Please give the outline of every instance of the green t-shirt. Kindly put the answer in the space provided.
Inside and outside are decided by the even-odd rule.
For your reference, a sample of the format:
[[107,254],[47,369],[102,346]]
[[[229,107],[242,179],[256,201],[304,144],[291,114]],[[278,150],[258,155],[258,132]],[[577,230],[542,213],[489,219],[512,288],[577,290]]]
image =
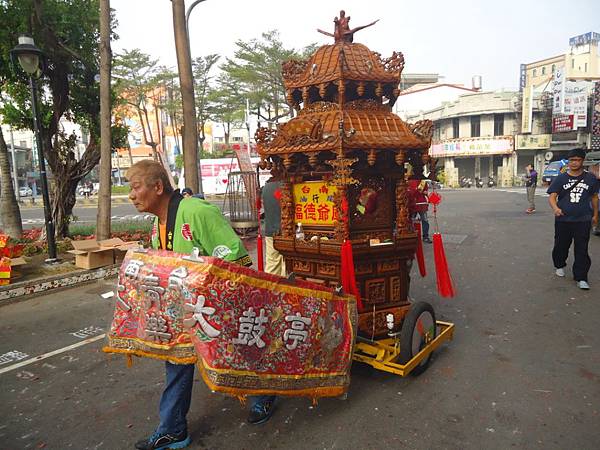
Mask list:
[[[180,253],[191,253],[194,247],[199,248],[201,255],[218,257],[225,260],[247,266],[252,266],[252,261],[241,240],[216,206],[204,200],[196,198],[183,198],[177,190],[170,199],[167,223],[167,241],[165,249]],[[152,248],[157,249],[162,247],[158,230],[158,218],[156,216],[152,232]]]

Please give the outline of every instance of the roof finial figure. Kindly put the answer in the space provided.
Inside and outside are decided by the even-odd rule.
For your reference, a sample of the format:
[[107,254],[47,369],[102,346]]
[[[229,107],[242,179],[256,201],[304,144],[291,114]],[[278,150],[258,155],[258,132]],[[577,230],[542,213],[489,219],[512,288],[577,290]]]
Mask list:
[[341,9],[339,17],[335,17],[334,22],[335,26],[334,30],[334,34],[318,29],[317,31],[328,36],[334,37],[336,43],[341,41],[353,43],[353,37],[354,33],[358,31],[371,26],[378,22],[378,19],[371,23],[351,29],[349,27],[350,16],[346,17],[345,15],[345,11]]

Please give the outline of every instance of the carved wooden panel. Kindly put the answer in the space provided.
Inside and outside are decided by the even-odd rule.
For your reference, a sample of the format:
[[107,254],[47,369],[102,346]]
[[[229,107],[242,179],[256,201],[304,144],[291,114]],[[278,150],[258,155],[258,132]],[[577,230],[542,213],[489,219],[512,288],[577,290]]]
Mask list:
[[336,264],[328,263],[319,263],[317,266],[317,272],[319,275],[323,275],[334,276],[337,274],[337,266]]
[[293,262],[292,267],[292,271],[301,273],[312,274],[312,270],[311,263],[308,261],[304,261],[296,259],[294,259]]
[[390,301],[396,302],[401,300],[401,277],[397,276],[393,276],[391,277],[390,278]]
[[364,275],[373,273],[373,269],[371,264],[367,263],[357,263],[359,264],[355,264],[355,275]]
[[377,264],[377,269],[378,273],[383,273],[387,272],[396,271],[400,268],[399,260],[395,259],[396,260],[392,260],[382,261]]
[[386,301],[386,282],[385,278],[375,278],[377,279],[366,280],[365,283],[366,298],[365,301],[370,304],[385,303]]

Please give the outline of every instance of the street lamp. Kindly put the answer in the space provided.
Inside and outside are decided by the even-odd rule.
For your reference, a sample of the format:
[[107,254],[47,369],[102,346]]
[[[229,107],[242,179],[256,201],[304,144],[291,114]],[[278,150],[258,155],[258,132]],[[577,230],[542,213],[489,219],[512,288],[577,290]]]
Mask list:
[[41,50],[36,46],[32,37],[23,35],[18,38],[19,44],[9,52],[14,63],[15,58],[18,60],[19,64],[28,75],[31,94],[33,118],[40,172],[40,177],[42,192],[48,248],[48,258],[45,262],[49,264],[58,262],[55,238],[55,226],[51,215],[48,186],[43,149],[42,145],[41,128],[38,105],[38,98],[36,78],[41,76],[44,60],[44,56]]

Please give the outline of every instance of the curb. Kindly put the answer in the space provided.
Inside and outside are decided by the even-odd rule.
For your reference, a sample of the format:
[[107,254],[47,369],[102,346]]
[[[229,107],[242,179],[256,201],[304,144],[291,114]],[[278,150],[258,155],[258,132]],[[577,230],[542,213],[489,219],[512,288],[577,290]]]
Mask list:
[[[75,203],[74,207],[97,206],[98,204],[97,198],[95,199],[88,199],[78,198]],[[20,209],[28,209],[43,208],[43,204],[40,198],[34,205],[29,202],[21,202],[19,205]],[[128,197],[114,197],[110,200],[112,205],[117,204],[125,204],[129,202]]]
[[80,271],[69,274],[56,275],[29,281],[20,282],[0,288],[0,305],[11,303],[12,301],[25,300],[21,297],[29,297],[46,293],[51,290],[60,290],[84,283],[90,282],[118,275],[120,264],[113,265],[91,270]]

